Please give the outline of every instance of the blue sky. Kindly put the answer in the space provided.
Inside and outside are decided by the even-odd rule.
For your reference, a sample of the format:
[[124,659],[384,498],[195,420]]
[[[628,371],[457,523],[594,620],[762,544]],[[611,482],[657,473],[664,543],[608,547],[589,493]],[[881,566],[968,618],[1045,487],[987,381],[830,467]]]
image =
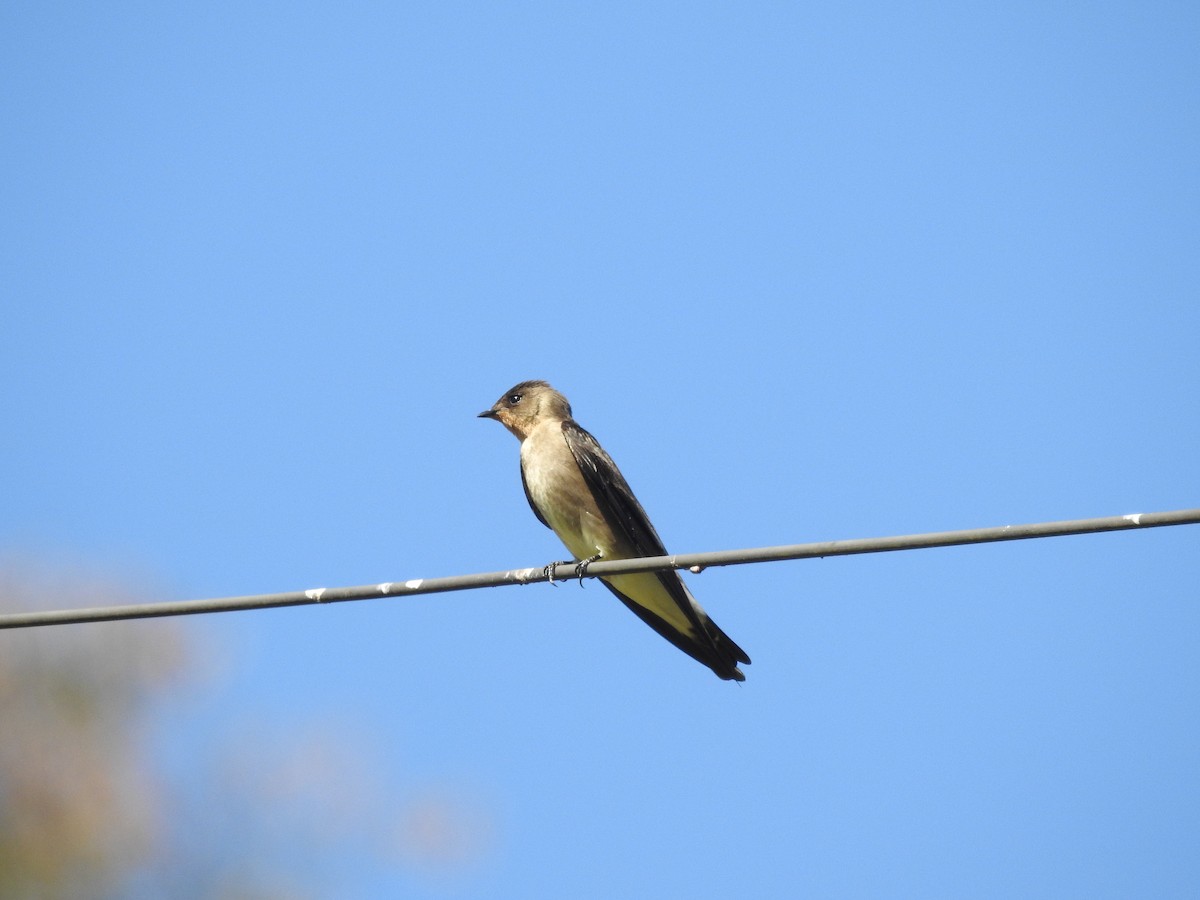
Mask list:
[[[474,415],[523,378],[548,378],[618,461],[671,550],[683,552],[1196,507],[1200,432],[1200,11],[1190,4],[614,4],[8,4],[0,13],[0,286],[4,299],[1,546],[49,565],[116,571],[160,599],[257,593],[543,565],[563,552],[524,504],[513,437]],[[1198,531],[1177,529],[713,570],[689,581],[706,610],[755,660],[742,687],[723,683],[645,628],[598,585],[523,588],[211,617],[187,622],[214,675],[159,706],[163,763],[182,778],[211,764],[213,734],[251,743],[267,768],[307,734],[333,735],[362,767],[334,765],[326,787],[388,799],[372,816],[441,808],[470,847],[444,870],[335,841],[307,860],[320,896],[1193,896],[1200,886],[1200,632]]]

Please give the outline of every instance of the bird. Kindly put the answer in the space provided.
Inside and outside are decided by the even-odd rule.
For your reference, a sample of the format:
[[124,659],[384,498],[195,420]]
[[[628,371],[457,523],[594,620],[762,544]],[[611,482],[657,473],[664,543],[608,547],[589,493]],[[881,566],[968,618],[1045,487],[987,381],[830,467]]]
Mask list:
[[[597,440],[574,420],[569,400],[544,380],[530,380],[516,384],[477,417],[496,420],[520,440],[520,465],[524,492],[536,518],[558,536],[579,563],[576,571],[582,576],[590,562],[668,555],[665,546],[621,472]],[[646,624],[679,649],[712,670],[720,679],[740,682],[746,679],[738,664],[750,664],[750,657],[712,621],[699,605],[676,570],[600,576],[605,586]]]

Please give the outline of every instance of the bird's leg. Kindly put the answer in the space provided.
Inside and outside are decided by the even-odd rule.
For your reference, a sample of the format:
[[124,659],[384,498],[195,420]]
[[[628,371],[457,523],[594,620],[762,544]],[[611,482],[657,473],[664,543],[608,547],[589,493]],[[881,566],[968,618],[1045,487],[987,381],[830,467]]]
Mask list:
[[548,582],[553,586],[557,586],[554,578],[556,567],[562,565],[570,565],[575,560],[564,560],[550,563],[543,568],[543,572],[546,577]]
[[583,578],[586,573],[588,566],[592,563],[602,558],[603,553],[599,552],[579,562],[575,567],[575,573],[578,577],[581,588],[583,584]]

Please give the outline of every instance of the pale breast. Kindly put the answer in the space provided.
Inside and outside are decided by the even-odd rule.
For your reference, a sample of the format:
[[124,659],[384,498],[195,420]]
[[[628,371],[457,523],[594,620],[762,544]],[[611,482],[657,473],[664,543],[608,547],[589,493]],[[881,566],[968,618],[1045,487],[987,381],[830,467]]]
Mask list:
[[606,558],[614,558],[614,539],[611,530],[603,520],[562,433],[560,422],[547,422],[534,430],[521,444],[521,464],[530,496],[544,518],[575,557],[582,560],[600,551]]

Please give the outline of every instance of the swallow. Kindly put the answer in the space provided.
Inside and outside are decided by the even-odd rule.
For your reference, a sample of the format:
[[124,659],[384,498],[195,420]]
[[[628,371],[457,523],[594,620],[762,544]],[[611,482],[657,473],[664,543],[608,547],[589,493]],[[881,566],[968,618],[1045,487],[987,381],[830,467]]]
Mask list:
[[[595,438],[573,419],[571,406],[565,397],[546,382],[534,380],[516,384],[478,417],[495,419],[521,441],[520,460],[523,489],[536,518],[554,532],[578,561],[581,574],[590,562],[668,555],[661,539],[617,466]],[[600,577],[605,586],[646,624],[685,653],[711,669],[722,680],[745,681],[738,664],[750,664],[750,657],[714,623],[699,605],[676,570]]]

